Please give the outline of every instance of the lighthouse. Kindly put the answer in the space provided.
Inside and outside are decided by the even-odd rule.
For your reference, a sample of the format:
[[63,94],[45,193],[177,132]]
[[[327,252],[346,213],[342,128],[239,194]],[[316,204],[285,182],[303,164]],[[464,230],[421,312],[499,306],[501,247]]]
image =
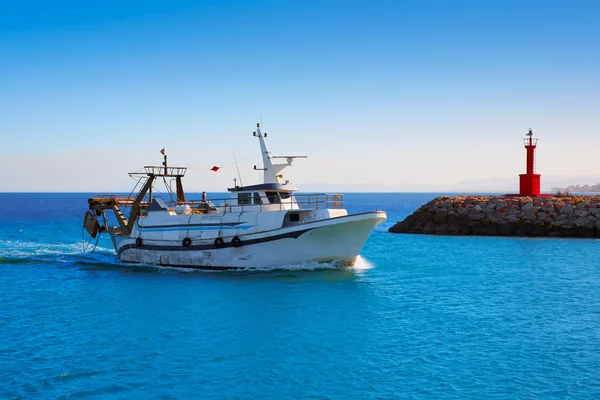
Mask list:
[[533,133],[531,128],[523,140],[526,151],[526,174],[520,174],[520,189],[519,196],[540,196],[540,180],[541,174],[534,174],[535,158],[535,151],[538,139],[533,137]]

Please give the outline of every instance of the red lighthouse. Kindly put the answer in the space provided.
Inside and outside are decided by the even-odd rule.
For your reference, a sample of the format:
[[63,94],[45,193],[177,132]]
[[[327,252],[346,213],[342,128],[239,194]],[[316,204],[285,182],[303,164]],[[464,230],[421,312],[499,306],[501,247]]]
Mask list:
[[526,174],[520,174],[520,189],[519,196],[540,196],[540,180],[541,174],[534,174],[534,167],[535,163],[534,154],[538,139],[534,137],[531,128],[525,138],[523,139],[527,154],[526,159]]

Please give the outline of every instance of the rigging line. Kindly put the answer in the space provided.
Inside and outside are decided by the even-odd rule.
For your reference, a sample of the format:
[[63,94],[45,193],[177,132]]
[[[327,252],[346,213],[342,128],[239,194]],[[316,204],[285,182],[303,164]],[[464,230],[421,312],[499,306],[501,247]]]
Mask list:
[[240,186],[244,187],[243,186],[241,175],[239,169],[238,163],[235,157],[233,150],[232,149],[232,153],[236,167],[238,173],[238,177],[240,181]]
[[169,180],[167,184],[166,177],[163,177],[163,179],[165,186],[167,189],[169,193],[170,201],[172,203],[177,203],[177,198],[172,188],[172,181],[173,183],[174,179]]
[[85,230],[85,226],[86,225],[82,226],[82,253],[85,253],[92,239],[91,235],[90,234],[90,238],[87,244],[85,242],[84,232]]
[[[131,197],[136,190],[138,186],[143,178],[144,177],[139,177],[141,178],[138,178],[136,183],[132,190],[128,196],[128,199],[131,198]],[[133,206],[134,205],[126,205],[123,207],[123,211],[127,212],[127,218],[129,219],[131,216],[131,210]],[[132,179],[136,179],[134,178],[132,177]]]
[[167,192],[169,195],[170,202],[174,202],[173,198],[172,189],[168,183],[167,182],[166,177],[163,177],[163,182],[167,191]]
[[[238,163],[246,161],[250,159],[261,155],[263,153],[258,153],[253,155],[252,155],[238,161],[237,160]],[[198,170],[210,170],[210,168],[198,167],[187,167],[187,169]],[[220,169],[236,164],[235,160],[234,162],[220,166],[219,165],[219,169]]]
[[92,253],[96,250],[101,234],[98,234],[97,237],[96,241],[93,248],[90,253]]
[[[87,250],[93,238],[90,234],[90,238],[88,241],[86,245],[84,235],[85,226],[82,226],[82,253],[86,253]],[[95,242],[94,247],[90,252],[91,253],[93,253],[95,250],[99,241],[100,235],[100,234],[97,235],[96,244]]]

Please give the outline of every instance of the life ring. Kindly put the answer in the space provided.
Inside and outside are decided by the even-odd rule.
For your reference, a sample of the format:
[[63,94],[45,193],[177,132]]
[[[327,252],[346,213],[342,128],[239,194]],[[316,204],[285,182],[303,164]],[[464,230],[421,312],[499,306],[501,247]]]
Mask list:
[[139,237],[135,240],[137,241],[135,242],[137,247],[142,247],[142,239],[143,238]]
[[191,239],[186,237],[186,238],[183,239],[182,244],[183,247],[187,247],[191,246],[192,242]]
[[214,242],[215,246],[218,248],[222,247],[224,245],[224,241],[223,240],[221,237],[217,237]]
[[232,243],[233,247],[238,247],[242,245],[242,241],[241,240],[238,236],[234,236],[231,243]]

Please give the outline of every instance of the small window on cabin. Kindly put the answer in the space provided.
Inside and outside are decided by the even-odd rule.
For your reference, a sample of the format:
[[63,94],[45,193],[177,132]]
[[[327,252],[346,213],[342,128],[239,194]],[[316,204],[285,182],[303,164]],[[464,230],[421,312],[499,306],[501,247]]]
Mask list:
[[238,205],[241,205],[252,204],[252,200],[251,193],[238,193]]
[[267,191],[266,193],[265,191],[268,200],[270,204],[279,204],[281,203],[280,198],[278,192],[271,192]]
[[298,213],[293,213],[289,215],[289,218],[291,222],[299,222],[300,218]]
[[291,193],[289,192],[280,192],[280,196],[282,200],[285,200],[290,198],[291,197]]
[[254,192],[254,203],[255,205],[259,205],[263,203],[262,202],[261,198],[260,193],[256,192]]

